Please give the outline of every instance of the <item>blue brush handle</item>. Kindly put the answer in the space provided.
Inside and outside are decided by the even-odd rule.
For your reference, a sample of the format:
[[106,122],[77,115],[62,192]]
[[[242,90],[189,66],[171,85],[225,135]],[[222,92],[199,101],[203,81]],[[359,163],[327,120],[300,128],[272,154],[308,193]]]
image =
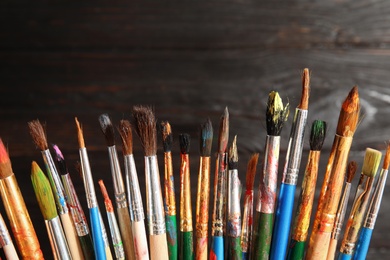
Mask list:
[[352,259],[352,255],[348,254],[346,254],[339,252],[338,259],[339,260],[350,260]]
[[282,183],[280,189],[278,203],[276,212],[272,238],[270,254],[270,260],[280,260],[286,258],[286,252],[288,244],[290,228],[293,208],[294,202],[294,197],[296,185],[291,185]]
[[242,260],[248,260],[249,255],[248,252],[242,252]]
[[100,260],[105,260],[106,258],[105,247],[103,239],[102,230],[99,213],[99,211],[97,207],[96,207],[88,209],[90,210],[90,218],[92,234],[95,252],[95,259]]
[[[223,260],[224,260],[224,238],[221,236],[212,236],[211,246],[210,255],[210,259]],[[212,257],[216,256],[215,257],[215,258]]]
[[373,229],[368,229],[370,228],[363,227],[360,233],[356,250],[353,257],[354,260],[362,260],[366,259],[370,243],[371,238],[373,231]]

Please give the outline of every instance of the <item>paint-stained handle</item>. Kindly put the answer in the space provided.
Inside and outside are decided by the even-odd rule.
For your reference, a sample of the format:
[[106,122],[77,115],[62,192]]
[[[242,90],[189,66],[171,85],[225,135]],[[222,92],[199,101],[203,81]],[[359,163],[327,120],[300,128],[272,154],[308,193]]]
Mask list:
[[240,236],[238,237],[228,237],[228,246],[229,250],[228,255],[228,259],[233,260],[242,260],[242,255],[241,242],[241,238]]
[[211,246],[210,255],[210,260],[224,260],[224,238],[221,236],[212,236]]
[[169,260],[169,256],[167,244],[167,238],[165,232],[164,234],[156,235],[149,235],[150,243],[150,254],[151,260]]
[[127,207],[122,207],[124,208],[117,208],[118,219],[121,236],[125,253],[126,259],[132,260],[136,260],[135,255],[134,242],[132,230],[131,231],[130,218],[129,211]]
[[102,228],[100,222],[99,212],[97,207],[93,207],[95,208],[90,208],[90,218],[92,234],[94,245],[95,254],[96,260],[105,260],[106,258],[105,246],[104,244],[102,232]]
[[179,232],[180,236],[179,256],[180,259],[187,260],[192,260],[194,259],[193,242],[193,232],[191,231],[189,232]]
[[172,260],[177,260],[178,254],[177,232],[177,226],[176,215],[166,215],[165,218],[166,222],[167,238],[168,245],[169,259]]
[[256,232],[256,239],[253,249],[254,259],[269,259],[272,235],[273,227],[273,220],[274,214],[260,213],[257,223]]
[[350,260],[352,259],[352,255],[346,254],[340,252],[338,256],[338,260]]
[[79,239],[81,247],[83,252],[84,258],[86,260],[91,260],[95,259],[95,255],[94,252],[92,239],[89,233],[88,235],[80,236],[79,235]]
[[305,241],[297,241],[293,239],[290,241],[289,252],[288,250],[287,260],[302,260],[304,256],[304,252],[306,243]]
[[360,234],[358,241],[357,247],[353,257],[354,260],[362,260],[366,259],[370,243],[373,230],[365,227],[363,227]]
[[306,253],[306,259],[309,260],[325,260],[327,257],[331,236],[331,232],[322,232],[318,231],[317,233],[312,233],[311,238],[309,239],[313,239],[311,254],[309,256],[307,251]]
[[195,249],[196,260],[207,260],[208,258],[208,237],[199,237],[201,238],[197,238],[196,243],[196,251]]
[[147,243],[147,239],[144,221],[142,220],[138,221],[132,222],[132,226],[133,236],[135,239],[134,244],[135,242],[135,247],[136,259],[139,260],[149,260],[149,252]]
[[77,234],[74,224],[69,213],[70,212],[63,214],[60,215],[61,221],[67,241],[73,259],[78,259],[83,260],[84,258],[83,253]]
[[337,245],[338,241],[335,239],[331,239],[329,245],[329,247],[327,255],[327,260],[334,260],[337,249]]

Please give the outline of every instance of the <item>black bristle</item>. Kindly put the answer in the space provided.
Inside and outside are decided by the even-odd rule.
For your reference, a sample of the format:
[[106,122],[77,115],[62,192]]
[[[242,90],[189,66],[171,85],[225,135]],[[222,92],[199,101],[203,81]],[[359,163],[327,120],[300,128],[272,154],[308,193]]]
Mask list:
[[109,114],[101,114],[99,117],[99,121],[101,128],[106,140],[107,146],[113,146],[115,145],[114,128],[108,115]]
[[54,159],[56,160],[59,172],[61,175],[65,175],[68,174],[68,171],[65,160],[61,151],[57,145],[53,144],[52,147],[54,151]]
[[200,149],[200,155],[203,157],[210,157],[211,155],[211,151],[213,136],[213,129],[212,124],[210,119],[208,118],[205,123],[202,124],[201,127]]
[[173,140],[173,137],[171,127],[169,122],[168,121],[165,121],[161,122],[161,131],[162,135],[163,147],[164,152],[171,152]]
[[324,121],[319,120],[315,120],[312,125],[310,137],[310,149],[314,151],[320,151],[322,148],[326,134],[326,122]]
[[189,153],[190,145],[190,135],[188,134],[180,134],[179,137],[180,149],[182,154],[187,154]]

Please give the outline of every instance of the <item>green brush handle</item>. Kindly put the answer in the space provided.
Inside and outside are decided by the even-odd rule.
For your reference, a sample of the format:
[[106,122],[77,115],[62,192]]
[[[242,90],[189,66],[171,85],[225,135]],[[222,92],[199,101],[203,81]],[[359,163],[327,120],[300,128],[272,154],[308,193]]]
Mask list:
[[172,260],[177,260],[178,258],[178,252],[177,233],[177,226],[176,215],[166,215],[165,217],[166,221],[167,239],[168,245],[169,259]]
[[95,258],[95,257],[92,240],[90,234],[86,234],[88,235],[80,236],[78,237],[79,239],[83,254],[85,260],[94,260]]
[[252,248],[256,249],[253,251],[254,257],[253,259],[259,259],[257,260],[264,259],[269,259],[273,228],[273,222],[274,214],[272,213],[266,214],[268,213],[260,213],[258,221],[258,225],[256,227],[256,234],[257,232],[256,239],[258,241],[254,241],[254,247]]
[[229,247],[228,259],[233,260],[242,260],[242,253],[241,242],[241,238],[240,236],[238,237],[228,237],[228,249]]
[[287,257],[288,260],[299,260],[303,259],[304,255],[306,242],[304,241],[297,241],[293,239],[292,239],[290,243],[289,249]]
[[179,259],[184,260],[192,260],[194,259],[193,242],[193,232],[191,231],[187,232],[180,232],[180,240],[179,255]]

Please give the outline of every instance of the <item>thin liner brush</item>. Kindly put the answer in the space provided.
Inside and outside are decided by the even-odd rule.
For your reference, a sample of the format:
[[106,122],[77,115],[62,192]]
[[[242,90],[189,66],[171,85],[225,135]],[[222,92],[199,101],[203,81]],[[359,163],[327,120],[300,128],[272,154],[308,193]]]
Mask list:
[[179,140],[181,153],[180,154],[181,159],[180,174],[180,227],[179,254],[179,258],[182,259],[189,260],[194,259],[193,242],[193,234],[192,211],[191,195],[190,174],[190,160],[189,156],[190,142],[190,135],[186,134],[179,134]]
[[362,173],[359,182],[354,201],[344,233],[344,237],[341,244],[340,252],[338,258],[340,260],[351,259],[358,239],[359,232],[364,220],[364,215],[368,206],[369,200],[377,171],[381,160],[382,154],[380,151],[371,148],[367,148],[364,159],[362,169]]
[[213,203],[212,224],[212,233],[211,248],[209,258],[219,260],[224,259],[224,234],[226,217],[225,208],[226,189],[227,165],[227,146],[229,135],[229,115],[227,107],[226,107],[222,116],[220,120],[220,124],[218,142],[218,151],[216,163],[214,182],[214,199]]
[[156,151],[157,153],[157,137],[156,122],[153,110],[149,107],[141,106],[133,106],[133,116],[135,120],[136,130],[139,137],[144,148],[146,192],[147,196],[147,215],[149,231],[150,251],[151,260],[164,259],[169,259],[166,231],[162,195],[158,165]]
[[114,188],[115,200],[116,208],[121,236],[123,241],[123,245],[127,259],[133,260],[135,257],[134,241],[130,223],[130,215],[126,196],[126,192],[118,157],[115,143],[114,128],[108,115],[107,114],[103,114],[99,116],[99,121],[101,128],[103,134],[105,138],[109,155],[110,165]]
[[128,120],[120,120],[119,131],[121,137],[125,169],[126,183],[126,187],[129,203],[129,209],[134,241],[135,253],[136,259],[141,259],[145,260],[149,259],[149,254],[146,233],[144,222],[144,212],[141,194],[139,185],[137,172],[133,154],[133,142],[131,125]]
[[357,245],[356,250],[353,257],[354,260],[362,260],[366,259],[372,234],[380,207],[382,199],[388,173],[388,169],[390,164],[390,143],[388,143],[385,156],[383,163],[382,169],[371,199],[370,206],[365,216],[364,224],[360,233],[359,239]]
[[7,227],[1,214],[0,215],[0,247],[2,247],[5,255],[6,259],[18,260],[19,258],[13,243]]
[[268,259],[269,257],[271,243],[273,223],[276,200],[277,185],[280,144],[280,136],[284,123],[287,119],[289,114],[289,106],[288,102],[284,107],[282,100],[277,92],[271,91],[269,95],[266,112],[266,120],[267,132],[264,157],[263,172],[263,177],[260,182],[258,196],[256,200],[256,206],[252,247],[251,254],[251,259]]
[[350,196],[351,184],[354,177],[357,169],[357,165],[355,161],[351,161],[347,167],[347,179],[344,187],[344,191],[340,202],[336,217],[335,222],[332,233],[328,251],[327,256],[327,260],[334,260],[335,256],[337,245],[339,238],[343,225],[346,212],[348,204],[348,200]]
[[310,79],[309,70],[305,68],[302,74],[302,94],[300,103],[296,109],[294,118],[291,130],[289,142],[283,174],[282,183],[281,183],[275,219],[271,244],[270,259],[284,259],[286,255],[294,201],[294,195],[297,183],[303,146],[303,138],[307,119],[310,87]]
[[201,125],[200,136],[200,159],[199,166],[198,181],[196,205],[196,247],[195,254],[197,260],[208,260],[208,235],[209,213],[210,184],[210,161],[213,136],[213,128],[210,119],[207,119],[206,122]]
[[358,124],[360,105],[358,91],[357,87],[353,87],[342,105],[337,126],[336,133],[329,158],[325,174],[323,183],[318,201],[317,211],[315,217],[312,231],[306,255],[306,259],[313,259],[317,260],[326,259],[330,241],[331,235],[333,229],[343,185],[349,152],[352,144],[353,136]]
[[312,125],[310,137],[310,150],[302,184],[302,187],[298,203],[297,211],[295,217],[287,259],[292,260],[304,259],[304,254],[310,221],[316,186],[321,151],[326,134],[326,122],[319,120],[315,120]]
[[39,120],[34,120],[27,123],[33,140],[35,144],[41,151],[44,162],[46,167],[49,180],[53,191],[56,204],[64,230],[66,238],[68,242],[69,248],[73,258],[78,259],[84,259],[83,252],[81,248],[80,242],[78,238],[77,233],[69,212],[65,197],[65,192],[59,174],[55,165],[49,149],[46,137],[46,134]]
[[51,186],[47,178],[38,165],[34,160],[32,163],[31,179],[38,203],[45,221],[46,226],[53,254],[54,259],[63,260],[68,260],[72,259],[70,250],[69,249],[60,220],[58,216]]
[[69,207],[74,224],[79,238],[83,253],[85,259],[94,259],[94,255],[93,244],[91,236],[89,232],[88,224],[84,214],[84,212],[80,203],[77,195],[70,175],[68,171],[64,157],[61,151],[57,145],[52,145],[55,152],[55,160],[56,160],[59,172],[60,173],[66,196],[66,200]]
[[253,154],[248,163],[246,175],[246,190],[244,198],[244,205],[242,223],[241,241],[242,255],[242,259],[244,260],[248,259],[251,246],[252,242],[253,222],[253,207],[254,187],[254,183],[259,154]]
[[23,197],[20,190],[16,177],[13,172],[10,159],[6,149],[1,139],[0,140],[0,193],[5,210],[10,223],[11,229],[15,239],[18,250],[20,254],[21,258],[32,259],[44,259],[40,246],[40,245]]
[[237,140],[237,136],[236,134],[229,149],[229,164],[228,187],[228,223],[227,227],[228,247],[228,259],[233,260],[242,260],[241,235],[241,210],[240,204],[241,190],[241,183],[239,179],[238,172],[238,161]]
[[166,121],[161,123],[162,135],[164,154],[164,184],[165,198],[164,202],[165,208],[165,217],[166,225],[169,256],[169,260],[176,260],[178,256],[177,226],[176,215],[176,208],[175,195],[174,180],[172,164],[172,156],[171,149],[173,140],[171,126],[168,121]]

